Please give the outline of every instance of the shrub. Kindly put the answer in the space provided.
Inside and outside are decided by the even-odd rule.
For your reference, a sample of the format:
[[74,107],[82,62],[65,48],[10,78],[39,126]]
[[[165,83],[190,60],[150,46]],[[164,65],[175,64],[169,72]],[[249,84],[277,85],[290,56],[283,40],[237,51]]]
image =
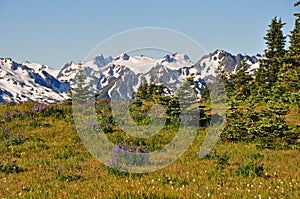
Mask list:
[[4,143],[6,146],[19,145],[23,144],[26,140],[24,136],[20,135],[15,135],[17,136],[8,136],[10,137],[6,139],[5,138]]
[[222,170],[230,163],[228,163],[230,158],[227,153],[227,151],[223,151],[225,152],[221,155],[219,155],[218,156],[216,148],[215,150],[214,148],[213,154],[207,154],[205,157],[205,159],[216,160],[216,169],[221,170]]
[[0,171],[6,173],[6,174],[13,173],[18,173],[22,171],[22,170],[17,164],[16,160],[12,161],[11,162],[10,158],[8,158],[7,162],[0,162]]
[[115,149],[113,149],[111,156],[112,160],[108,162],[110,167],[114,169],[123,169],[125,165],[125,167],[141,166],[146,164],[148,162],[149,158],[149,152],[143,147],[141,147],[137,148],[132,142],[130,148],[126,142],[123,146],[120,142]]
[[260,161],[263,157],[263,155],[259,154],[254,154],[250,156],[250,161],[244,165],[245,164],[241,164],[236,170],[236,174],[240,176],[247,177],[253,177],[251,178],[262,177],[264,174],[264,166]]

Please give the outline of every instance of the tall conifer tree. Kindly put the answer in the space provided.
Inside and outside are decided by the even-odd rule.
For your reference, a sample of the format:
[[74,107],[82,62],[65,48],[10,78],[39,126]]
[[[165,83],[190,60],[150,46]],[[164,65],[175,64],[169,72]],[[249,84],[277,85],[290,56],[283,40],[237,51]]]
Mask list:
[[280,19],[278,20],[276,16],[271,22],[269,29],[265,37],[267,47],[264,53],[264,58],[261,62],[260,67],[256,75],[256,81],[258,92],[258,94],[265,95],[275,84],[277,80],[277,76],[280,69],[282,67],[284,58],[286,54],[285,46],[286,38],[283,33],[282,29],[285,24]]

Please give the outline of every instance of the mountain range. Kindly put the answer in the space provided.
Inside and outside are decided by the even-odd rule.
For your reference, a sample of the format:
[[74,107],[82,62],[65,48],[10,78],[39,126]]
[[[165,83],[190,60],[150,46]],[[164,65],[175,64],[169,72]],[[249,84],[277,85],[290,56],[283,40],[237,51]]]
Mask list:
[[259,66],[260,55],[251,56],[238,54],[233,55],[223,50],[218,50],[206,55],[194,64],[186,54],[175,53],[166,55],[160,59],[151,58],[143,55],[139,56],[131,56],[125,53],[113,58],[100,55],[91,60],[81,63],[69,62],[60,70],[54,70],[45,65],[30,62],[18,63],[9,58],[0,58],[0,103],[11,102],[36,101],[42,103],[55,103],[63,101],[67,98],[69,89],[76,87],[77,82],[75,76],[82,69],[92,87],[93,91],[102,97],[120,97],[123,99],[130,99],[141,84],[155,82],[153,83],[162,84],[168,88],[169,93],[177,89],[178,85],[189,77],[193,76],[196,88],[199,95],[206,82],[212,81],[215,76],[215,70],[220,64],[222,69],[229,73],[235,73],[241,66],[241,61],[245,60],[246,66],[249,73],[253,75]]

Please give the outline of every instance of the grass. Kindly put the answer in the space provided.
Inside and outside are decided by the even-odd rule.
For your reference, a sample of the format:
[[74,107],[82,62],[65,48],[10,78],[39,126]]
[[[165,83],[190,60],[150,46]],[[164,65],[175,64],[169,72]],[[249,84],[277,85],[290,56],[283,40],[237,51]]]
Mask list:
[[[292,150],[283,151],[271,150],[258,150],[255,143],[228,143],[219,141],[215,147],[217,154],[222,154],[226,151],[229,158],[227,163],[220,167],[218,160],[214,158],[198,159],[198,153],[206,132],[205,128],[199,129],[196,139],[187,151],[174,163],[160,170],[151,173],[139,174],[122,173],[111,169],[92,157],[81,142],[68,113],[63,115],[55,114],[44,116],[40,113],[30,116],[16,116],[9,120],[4,116],[6,111],[24,113],[32,111],[33,103],[27,103],[20,105],[0,105],[1,119],[1,125],[6,125],[12,135],[22,135],[26,138],[23,143],[7,146],[4,141],[0,141],[0,161],[7,164],[15,160],[20,172],[0,172],[0,198],[7,198],[256,198],[300,198],[300,155],[298,151]],[[246,165],[254,154],[262,154],[263,158],[254,161],[264,165],[263,177],[245,177],[241,175],[237,175],[236,171],[242,164]],[[61,111],[71,108],[67,105],[52,105]],[[155,141],[157,146],[164,141],[165,132]],[[120,131],[109,135],[110,139],[115,140],[120,136]],[[30,122],[34,122],[48,125],[30,125]]]
[[292,108],[289,112],[289,113],[286,118],[287,123],[291,124],[292,125],[296,125],[300,126],[300,109],[298,108]]

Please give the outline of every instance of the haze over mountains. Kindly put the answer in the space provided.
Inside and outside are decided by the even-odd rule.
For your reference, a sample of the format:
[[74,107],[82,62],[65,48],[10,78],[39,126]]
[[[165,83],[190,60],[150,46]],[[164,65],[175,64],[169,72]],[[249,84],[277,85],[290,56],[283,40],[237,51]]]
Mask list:
[[172,90],[176,90],[178,85],[189,77],[193,75],[196,89],[200,92],[206,82],[211,81],[215,75],[215,70],[220,63],[223,69],[230,73],[234,73],[239,70],[241,61],[245,59],[248,72],[253,75],[259,65],[260,55],[252,56],[234,55],[222,50],[217,50],[205,56],[195,64],[189,59],[188,55],[177,53],[166,55],[160,59],[156,59],[145,56],[131,56],[125,53],[120,55],[115,58],[100,55],[91,60],[81,64],[70,62],[66,64],[61,70],[54,70],[47,66],[41,64],[25,62],[23,63],[17,63],[9,58],[0,58],[0,103],[11,102],[34,101],[42,103],[55,103],[65,100],[68,96],[68,90],[76,85],[75,76],[82,68],[91,84],[94,92],[100,94],[101,97],[111,97],[113,92],[125,99],[130,99],[141,84],[153,82],[162,84]]

